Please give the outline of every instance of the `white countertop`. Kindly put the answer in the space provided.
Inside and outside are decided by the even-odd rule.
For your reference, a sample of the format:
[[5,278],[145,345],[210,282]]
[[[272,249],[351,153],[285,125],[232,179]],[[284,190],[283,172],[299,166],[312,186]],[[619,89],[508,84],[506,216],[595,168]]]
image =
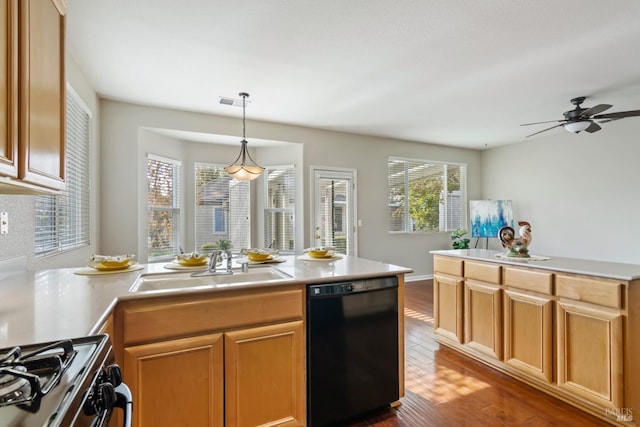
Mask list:
[[[147,298],[151,295],[208,292],[220,289],[227,290],[246,285],[213,285],[207,289],[171,291],[150,294],[142,293],[132,293],[128,291],[140,276],[161,273],[186,273],[182,271],[174,271],[163,268],[166,263],[144,264],[143,269],[115,274],[95,275],[78,275],[73,272],[79,269],[71,268],[20,272],[8,275],[0,279],[0,348],[83,336],[96,333],[119,299],[132,298]],[[271,265],[291,275],[292,279],[271,283],[267,286],[275,286],[294,283],[319,283],[412,273],[409,268],[349,256],[333,261],[304,261],[288,255],[285,262]]]
[[514,258],[508,259],[498,256],[506,251],[499,251],[479,249],[464,249],[462,250],[441,250],[431,251],[430,253],[436,255],[459,257],[459,258],[492,262],[558,271],[575,274],[587,275],[626,281],[630,281],[640,279],[640,265],[599,261],[583,259],[579,259],[560,257],[550,257],[546,260],[541,260],[537,261],[524,258]]

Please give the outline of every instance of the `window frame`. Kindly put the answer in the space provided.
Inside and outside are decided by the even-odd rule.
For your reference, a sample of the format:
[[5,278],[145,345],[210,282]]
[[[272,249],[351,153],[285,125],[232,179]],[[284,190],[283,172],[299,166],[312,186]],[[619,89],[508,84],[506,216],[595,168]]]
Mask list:
[[[250,248],[251,242],[251,209],[252,187],[248,181],[241,181],[233,178],[224,171],[225,165],[216,163],[204,162],[193,162],[193,180],[192,184],[194,191],[193,210],[193,218],[195,226],[193,234],[193,240],[197,251],[205,253],[211,251],[210,243],[216,245],[221,240],[230,241],[233,250],[238,251],[245,246]],[[211,169],[219,172],[230,182],[227,198],[217,202],[199,203],[200,192],[198,179],[199,169]],[[233,206],[246,208],[247,218],[245,224],[236,223],[242,220],[242,215],[233,215],[231,211]],[[224,216],[224,222],[225,232],[216,229],[216,220],[215,216],[217,211],[222,211]],[[211,206],[213,211],[210,219],[199,218],[199,208],[203,206]],[[246,186],[246,200],[238,198],[234,200],[240,203],[231,203],[231,198],[235,191],[245,191],[241,186]],[[233,233],[240,227],[246,230],[246,241],[238,242]],[[210,220],[212,240],[205,237],[206,233],[199,233],[201,222],[206,230]],[[203,245],[207,245],[206,249]]]
[[[467,211],[467,202],[468,198],[467,189],[467,184],[468,166],[466,163],[446,161],[427,160],[393,156],[389,156],[387,162],[387,180],[388,232],[391,234],[419,234],[449,232],[459,228],[466,229],[467,220],[468,216]],[[425,167],[434,166],[443,167],[443,171],[441,175],[444,185],[443,191],[447,193],[448,177],[448,166],[460,167],[460,189],[454,191],[460,191],[459,195],[460,199],[459,223],[455,226],[449,227],[450,221],[448,214],[449,197],[444,197],[443,209],[444,213],[444,219],[440,211],[438,230],[427,230],[413,229],[408,206],[410,198],[404,196],[402,204],[404,206],[402,214],[402,230],[392,230],[392,214],[391,210],[392,202],[392,186],[391,181],[392,177],[391,168],[392,162],[404,162],[405,166],[403,172],[403,194],[409,194],[409,187],[410,183],[409,176],[410,172],[408,167],[409,163],[418,163],[418,167]]]
[[[292,234],[289,238],[289,243],[275,248],[279,250],[281,254],[293,254],[296,250],[296,240],[295,236],[296,230],[296,205],[295,203],[297,182],[296,177],[296,169],[294,164],[287,164],[285,165],[276,165],[266,166],[263,175],[263,197],[264,201],[263,208],[263,219],[264,223],[263,230],[263,238],[265,246],[271,247],[272,242],[270,238],[267,234],[270,229],[267,225],[270,221],[272,215],[279,214],[288,215],[292,219],[290,223]],[[271,200],[269,193],[270,189],[269,180],[270,172],[275,170],[285,170],[285,174],[290,174],[293,181],[293,187],[291,193],[288,193],[293,202],[291,207],[272,207]]]
[[[175,256],[179,250],[182,232],[181,218],[182,210],[182,193],[181,189],[183,177],[182,161],[151,153],[147,153],[147,158],[145,163],[146,191],[146,202],[147,258],[149,262],[154,262],[169,259]],[[149,160],[171,164],[173,168],[171,204],[171,207],[162,207],[149,204]],[[150,211],[157,212],[161,212],[165,211],[170,213],[172,226],[172,246],[169,247],[173,252],[154,256],[153,257],[152,252],[149,218]]]
[[[64,157],[66,190],[62,195],[37,195],[34,199],[35,222],[34,231],[34,257],[38,259],[91,245],[91,150],[93,126],[93,114],[91,110],[69,83],[67,83],[65,98],[65,150]],[[81,142],[73,139],[80,131],[85,138]],[[47,218],[47,224],[39,224],[38,217]],[[79,113],[82,120],[78,127],[75,119]]]

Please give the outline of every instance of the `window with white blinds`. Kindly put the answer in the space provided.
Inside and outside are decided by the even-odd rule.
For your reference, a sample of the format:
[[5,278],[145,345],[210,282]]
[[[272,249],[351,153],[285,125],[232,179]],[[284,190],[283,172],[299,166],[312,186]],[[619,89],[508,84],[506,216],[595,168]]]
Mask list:
[[89,156],[91,113],[73,90],[68,86],[66,100],[66,132],[65,171],[66,191],[61,195],[43,195],[35,197],[35,256],[42,256],[90,244]]
[[389,157],[388,162],[388,214],[390,231],[410,233],[415,232],[426,232],[449,231],[465,227],[466,221],[466,164],[436,162]]
[[151,261],[169,258],[177,254],[179,246],[180,211],[181,202],[180,198],[181,168],[181,162],[149,154],[147,160],[147,215],[148,237],[148,259]]
[[195,250],[206,253],[218,247],[221,240],[229,242],[234,251],[250,247],[250,182],[233,179],[223,170],[225,166],[201,163],[196,163],[194,167],[195,179]]
[[268,167],[263,174],[265,182],[265,200],[266,200],[264,212],[264,237],[265,245],[277,249],[282,253],[293,253],[295,250],[295,225],[294,221],[295,215],[295,170],[293,166],[285,166],[281,167]]

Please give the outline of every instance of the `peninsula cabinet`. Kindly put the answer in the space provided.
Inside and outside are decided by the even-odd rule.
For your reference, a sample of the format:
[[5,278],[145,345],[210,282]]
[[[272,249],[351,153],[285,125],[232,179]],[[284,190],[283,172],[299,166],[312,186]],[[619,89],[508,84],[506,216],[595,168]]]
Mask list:
[[[624,313],[621,309],[622,301],[621,295],[622,285],[617,281],[560,275],[556,275],[557,294],[560,298],[557,305],[557,315],[558,385],[575,395],[605,407],[623,408],[623,327]],[[640,338],[637,334],[634,339]]]
[[552,287],[553,277],[552,273],[509,267],[504,269],[504,282],[505,286],[504,303],[504,361],[510,366],[525,375],[550,383],[553,379],[553,310]]
[[[607,421],[613,425],[640,426],[640,365],[636,362],[640,350],[640,266],[624,264],[590,262],[565,258],[534,262],[498,259],[495,251],[470,250],[466,251],[434,251],[434,332],[439,343],[461,352]],[[460,288],[465,290],[460,299]]]
[[437,333],[450,339],[458,343],[462,343],[463,339],[463,282],[462,278],[454,277],[436,273],[433,280],[434,288],[434,305],[434,329]]
[[464,272],[465,280],[464,315],[464,343],[469,347],[498,360],[502,359],[502,290],[500,285],[501,269],[499,265],[470,262],[465,262]]
[[304,371],[305,346],[303,325],[304,309],[304,285],[287,285],[278,287],[150,297],[120,301],[113,313],[113,343],[117,361],[122,364],[124,380],[131,389],[135,405],[133,425],[138,427],[172,425],[223,426],[304,426],[306,398]]
[[65,119],[65,24],[66,0],[2,0],[0,4],[0,21],[2,25],[1,45],[3,78],[0,84],[0,119],[2,134],[0,145],[0,193],[26,193],[49,192],[64,189]]

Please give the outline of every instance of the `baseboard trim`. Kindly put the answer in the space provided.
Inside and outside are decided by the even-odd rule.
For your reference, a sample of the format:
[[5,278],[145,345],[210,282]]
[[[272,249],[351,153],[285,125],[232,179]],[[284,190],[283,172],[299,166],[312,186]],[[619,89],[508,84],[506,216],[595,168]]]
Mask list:
[[429,280],[433,279],[433,275],[423,275],[419,276],[405,276],[405,282],[411,282],[418,281]]

